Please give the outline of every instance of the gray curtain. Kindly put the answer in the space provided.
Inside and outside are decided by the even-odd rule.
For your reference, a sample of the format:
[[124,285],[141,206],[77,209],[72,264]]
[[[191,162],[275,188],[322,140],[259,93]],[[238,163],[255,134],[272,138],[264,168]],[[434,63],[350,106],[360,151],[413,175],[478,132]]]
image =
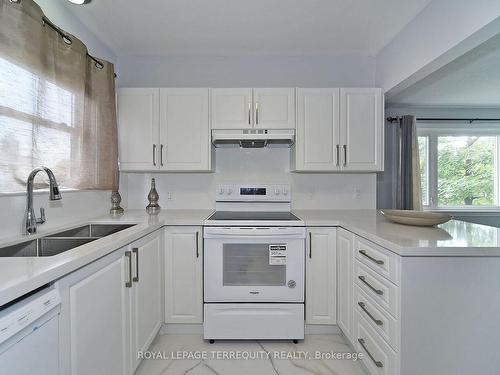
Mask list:
[[398,132],[399,144],[398,160],[399,158],[396,192],[396,208],[406,210],[422,210],[422,204],[418,144],[418,140],[416,128],[416,120],[415,116],[405,115],[400,120]]
[[43,165],[52,169],[63,188],[117,190],[117,134],[114,77],[114,69],[111,63],[89,56],[86,46],[77,38],[47,21],[40,7],[32,0],[20,0],[16,2],[0,0],[0,192],[24,191],[27,174],[35,167]]

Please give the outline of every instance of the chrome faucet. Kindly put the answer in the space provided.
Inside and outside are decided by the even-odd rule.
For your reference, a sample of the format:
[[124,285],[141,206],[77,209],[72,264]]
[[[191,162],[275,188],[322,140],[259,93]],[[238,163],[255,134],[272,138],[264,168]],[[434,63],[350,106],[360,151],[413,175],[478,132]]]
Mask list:
[[37,225],[45,223],[45,212],[43,208],[40,209],[41,218],[36,218],[33,205],[33,184],[35,176],[38,172],[43,171],[48,175],[49,179],[49,199],[52,201],[57,200],[61,200],[61,196],[59,190],[57,182],[53,173],[49,168],[43,167],[37,167],[31,171],[28,177],[27,184],[27,204],[25,216],[25,234],[29,235],[31,234],[35,234],[37,230]]

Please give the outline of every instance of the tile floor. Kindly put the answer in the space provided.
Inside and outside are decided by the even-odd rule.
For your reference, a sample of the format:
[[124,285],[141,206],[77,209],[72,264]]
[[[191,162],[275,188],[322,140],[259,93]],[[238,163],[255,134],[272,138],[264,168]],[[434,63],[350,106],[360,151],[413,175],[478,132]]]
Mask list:
[[[319,335],[307,335],[305,340],[295,345],[290,341],[217,341],[212,345],[202,339],[201,335],[189,334],[166,334],[157,337],[149,352],[143,353],[144,357],[155,356],[156,358],[145,359],[138,370],[137,375],[170,375],[185,374],[194,375],[207,374],[230,375],[302,375],[311,374],[320,375],[324,374],[345,375],[365,375],[360,360],[356,361],[349,359],[315,359],[316,354],[327,355],[333,353],[351,353],[351,349],[346,343],[343,336],[337,334]],[[198,356],[183,359],[182,356]],[[238,360],[235,356],[242,356]],[[255,359],[248,359],[251,355]]]

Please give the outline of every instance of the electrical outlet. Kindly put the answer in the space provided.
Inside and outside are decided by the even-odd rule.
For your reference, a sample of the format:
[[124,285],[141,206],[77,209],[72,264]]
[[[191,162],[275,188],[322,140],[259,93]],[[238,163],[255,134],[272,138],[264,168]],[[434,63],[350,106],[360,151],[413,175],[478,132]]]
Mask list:
[[167,200],[172,200],[172,193],[171,192],[167,192]]
[[361,189],[359,188],[355,188],[354,191],[354,198],[356,199],[360,199],[361,197]]

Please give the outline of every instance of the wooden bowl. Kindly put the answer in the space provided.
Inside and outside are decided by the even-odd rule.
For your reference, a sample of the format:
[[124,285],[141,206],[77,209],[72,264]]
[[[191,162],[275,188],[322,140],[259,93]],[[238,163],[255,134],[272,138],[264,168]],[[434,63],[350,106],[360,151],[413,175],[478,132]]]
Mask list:
[[408,210],[381,210],[381,213],[389,220],[393,222],[406,225],[419,226],[426,226],[430,227],[447,222],[452,219],[451,215],[445,213],[433,212],[422,211]]

